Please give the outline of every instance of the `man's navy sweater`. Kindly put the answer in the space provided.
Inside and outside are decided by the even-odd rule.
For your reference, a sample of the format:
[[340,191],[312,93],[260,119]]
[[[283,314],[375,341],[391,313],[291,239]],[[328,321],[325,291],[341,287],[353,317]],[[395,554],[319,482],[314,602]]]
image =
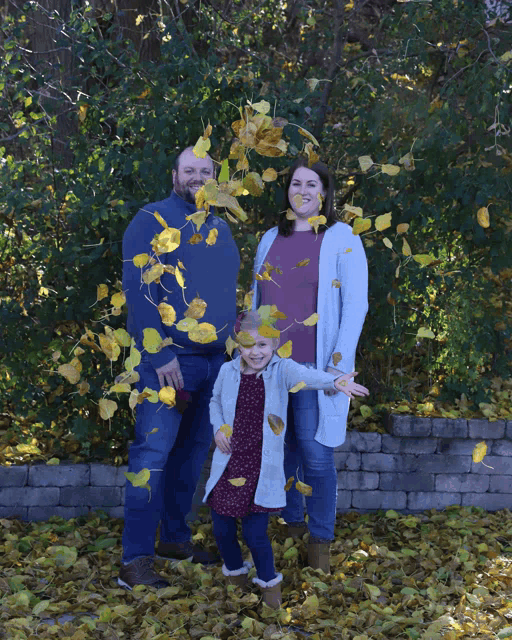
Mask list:
[[[125,294],[128,313],[127,330],[136,342],[137,348],[142,349],[143,329],[155,328],[163,338],[171,336],[173,343],[184,347],[165,346],[156,354],[147,354],[153,367],[158,368],[169,362],[177,355],[221,353],[225,348],[225,341],[232,331],[236,317],[236,287],[240,261],[239,253],[227,223],[211,213],[198,232],[204,237],[198,244],[191,244],[187,242],[197,231],[194,223],[185,218],[196,211],[195,205],[186,202],[173,191],[169,198],[146,206],[137,213],[129,225],[123,237],[123,290]],[[160,284],[153,282],[148,285],[143,282],[142,275],[151,265],[141,268],[134,266],[133,257],[144,253],[154,256],[150,241],[165,228],[154,217],[153,212],[158,212],[170,227],[181,230],[181,242],[177,250],[158,256],[162,264],[176,267],[180,259],[186,270],[181,270],[185,280],[184,292],[179,286],[174,275],[165,272],[160,279]],[[197,321],[210,323],[217,328],[217,340],[203,345],[190,340],[187,333],[163,324],[157,306],[161,301],[172,305],[176,312],[176,323],[183,318],[188,307],[183,298],[190,303],[195,296],[207,302],[206,313]],[[205,241],[210,229],[218,229],[217,243],[209,247]]]

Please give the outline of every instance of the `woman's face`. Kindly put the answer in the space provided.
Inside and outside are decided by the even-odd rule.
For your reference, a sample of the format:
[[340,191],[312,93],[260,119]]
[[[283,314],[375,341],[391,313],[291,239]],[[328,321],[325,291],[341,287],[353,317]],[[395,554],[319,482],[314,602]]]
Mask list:
[[325,197],[325,190],[318,174],[312,170],[305,167],[300,167],[294,171],[288,192],[288,198],[292,208],[297,217],[305,219],[319,214],[320,208],[320,196]]
[[248,348],[241,346],[239,346],[241,358],[244,360],[247,366],[246,373],[255,373],[264,369],[272,357],[276,345],[274,339],[264,337],[259,334],[258,330],[248,330],[247,332],[255,341],[254,345]]

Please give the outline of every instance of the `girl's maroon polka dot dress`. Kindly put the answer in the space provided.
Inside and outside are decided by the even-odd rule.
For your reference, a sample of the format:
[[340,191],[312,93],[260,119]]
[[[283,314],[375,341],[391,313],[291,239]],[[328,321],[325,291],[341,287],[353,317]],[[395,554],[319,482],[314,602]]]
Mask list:
[[[283,508],[265,508],[254,503],[254,495],[257,485],[261,466],[265,393],[263,378],[252,374],[245,375],[241,374],[241,378],[231,439],[232,454],[221,477],[211,492],[207,500],[209,506],[221,515],[235,517],[242,517],[252,513],[279,512]],[[246,478],[246,483],[241,487],[235,487],[227,480],[241,477]]]

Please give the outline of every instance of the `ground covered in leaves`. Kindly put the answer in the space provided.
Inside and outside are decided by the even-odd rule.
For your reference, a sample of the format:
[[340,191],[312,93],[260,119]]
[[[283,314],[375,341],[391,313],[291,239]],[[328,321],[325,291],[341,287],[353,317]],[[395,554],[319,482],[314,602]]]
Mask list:
[[[302,567],[307,543],[287,538],[283,521],[272,516],[269,530],[275,554],[277,569],[283,573],[283,609],[275,612],[262,605],[255,585],[245,594],[231,587],[227,593],[220,565],[208,568],[186,562],[157,561],[157,565],[172,586],[158,591],[141,586],[130,592],[117,587],[123,522],[100,512],[68,521],[57,518],[41,523],[26,523],[13,519],[0,519],[0,639],[21,640],[36,638],[162,640],[181,637],[199,640],[258,638],[281,640],[301,638],[356,640],[402,638],[429,640],[467,638],[483,639],[512,637],[512,522],[510,510],[490,514],[479,508],[451,507],[442,512],[431,511],[416,515],[400,515],[393,511],[364,514],[337,514],[336,539],[331,548],[331,576]],[[193,526],[194,539],[213,549],[214,545],[211,523],[197,521]]]

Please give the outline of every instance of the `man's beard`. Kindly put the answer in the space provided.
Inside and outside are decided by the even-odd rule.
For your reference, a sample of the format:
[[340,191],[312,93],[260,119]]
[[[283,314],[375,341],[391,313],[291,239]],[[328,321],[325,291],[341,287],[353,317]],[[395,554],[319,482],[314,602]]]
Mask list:
[[187,184],[183,184],[177,179],[174,186],[174,189],[179,196],[187,202],[191,204],[195,204],[195,194],[192,190]]

